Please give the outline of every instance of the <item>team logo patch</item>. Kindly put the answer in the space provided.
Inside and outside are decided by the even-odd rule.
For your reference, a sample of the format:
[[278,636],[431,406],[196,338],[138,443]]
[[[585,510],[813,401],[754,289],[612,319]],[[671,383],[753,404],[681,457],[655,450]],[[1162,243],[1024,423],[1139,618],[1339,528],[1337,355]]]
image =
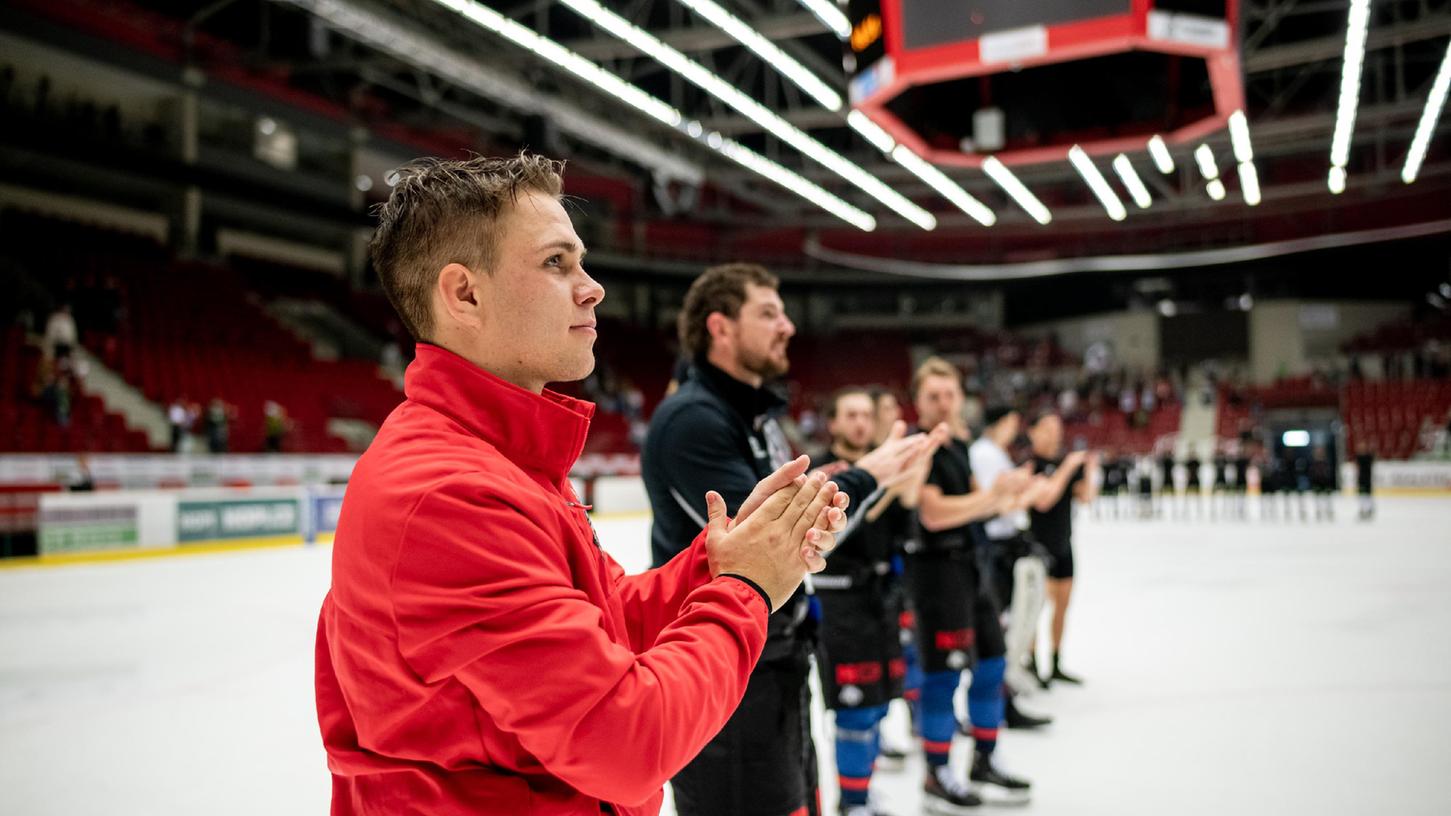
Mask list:
[[853,685],[846,685],[841,688],[838,695],[839,702],[848,707],[859,705],[863,700],[865,696],[863,691],[857,686]]
[[946,662],[951,669],[960,670],[966,667],[967,663],[967,656],[965,652],[961,650],[953,650],[947,655]]

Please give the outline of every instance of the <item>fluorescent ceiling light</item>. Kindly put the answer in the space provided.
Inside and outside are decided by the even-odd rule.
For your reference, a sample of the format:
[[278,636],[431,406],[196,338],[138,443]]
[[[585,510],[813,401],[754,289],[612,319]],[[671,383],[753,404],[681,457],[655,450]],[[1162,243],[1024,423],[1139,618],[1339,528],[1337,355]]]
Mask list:
[[[716,74],[594,0],[562,0],[563,4],[600,27],[604,31],[630,44],[747,117],[765,130],[858,187],[903,217],[925,230],[935,229],[936,219],[929,212],[910,201],[864,169],[822,144]],[[479,6],[474,0],[434,0],[447,5]]]
[[1213,152],[1207,144],[1200,144],[1193,154],[1202,175],[1205,179],[1211,181],[1217,179],[1219,175],[1217,166]]
[[1015,202],[1041,225],[1047,225],[1051,220],[1051,212],[1021,182],[1010,170],[995,157],[988,156],[982,164],[983,171],[998,184]]
[[1122,221],[1127,216],[1126,208],[1096,166],[1080,146],[1074,145],[1069,149],[1068,157],[1108,213],[1110,218],[1115,221]]
[[827,83],[788,54],[754,28],[712,0],[676,0],[719,28],[758,56],[826,108],[836,112],[842,108],[842,96]]
[[728,138],[720,147],[720,152],[740,164],[768,178],[786,188],[816,203],[843,220],[865,231],[873,231],[876,225],[875,219],[869,214],[855,207],[798,174]]
[[894,138],[867,115],[858,110],[852,110],[847,116],[847,121],[849,125],[875,147],[884,153],[889,154],[896,145]]
[[1146,209],[1151,205],[1152,199],[1146,187],[1137,173],[1131,162],[1125,154],[1120,154],[1111,162],[1113,167],[1136,204],[1141,209]]
[[825,24],[839,39],[844,40],[850,36],[851,28],[848,18],[832,0],[800,0],[800,3]]
[[[1343,170],[1348,164],[1351,141],[1359,99],[1366,38],[1370,12],[1370,0],[1351,0],[1349,14],[1336,117],[1331,149],[1331,165]],[[1342,173],[1340,185],[1343,190],[1344,182]],[[1332,175],[1331,187],[1333,192],[1335,185]]]
[[1237,162],[1249,162],[1253,160],[1253,153],[1247,121],[1246,117],[1242,110],[1236,110],[1228,118],[1229,130],[1234,154]]
[[1257,206],[1261,200],[1261,195],[1256,168],[1253,162],[1253,152],[1247,120],[1242,110],[1236,110],[1228,117],[1228,122],[1233,151],[1237,161],[1241,190],[1247,205]]
[[1447,97],[1448,89],[1451,85],[1451,42],[1448,42],[1447,50],[1434,81],[1411,143],[1401,175],[1404,182],[1409,184],[1415,181],[1428,148],[1430,139]]
[[[869,231],[875,227],[875,219],[796,173],[713,132],[706,133],[698,121],[685,121],[679,110],[559,44],[473,0],[433,0],[481,26],[563,68],[637,110],[696,139],[730,159],[758,173],[859,228]],[[480,67],[451,58],[444,64],[435,64],[450,53],[438,45],[391,26],[381,28],[379,20],[334,0],[288,0],[381,49],[465,83],[490,96],[488,81],[499,82]],[[605,123],[588,119],[584,113],[559,107],[541,111],[582,137],[598,142],[600,133],[610,129]],[[631,156],[629,143],[618,148]],[[639,147],[640,140],[635,137],[626,141]],[[477,85],[467,80],[479,73]]]
[[898,145],[892,150],[891,157],[905,168],[912,172],[977,221],[984,226],[991,227],[996,223],[996,216],[987,206],[964,190],[938,169],[903,145]]
[[1346,174],[1344,168],[1332,166],[1329,172],[1327,181],[1329,190],[1334,194],[1339,194],[1343,193],[1346,187]]
[[1255,165],[1251,162],[1243,162],[1238,165],[1238,170],[1241,190],[1246,203],[1251,206],[1257,206],[1261,201],[1261,194]]
[[[640,138],[638,133],[619,127],[562,99],[540,93],[537,88],[485,66],[383,15],[337,0],[277,0],[300,8],[343,35],[394,57],[416,69],[431,72],[473,92],[510,107],[550,116],[565,132],[665,176],[699,184],[705,176],[699,165]],[[617,97],[649,115],[672,126],[679,112],[657,99],[652,106],[645,101],[653,98],[616,77],[614,81],[634,90],[635,94]],[[538,38],[532,32],[512,22],[508,23],[529,36]],[[625,93],[623,88],[612,88],[611,93]]]
[[1160,135],[1156,134],[1148,140],[1148,148],[1155,164],[1161,173],[1169,174],[1175,171],[1175,164],[1166,144]]
[[1212,200],[1219,201],[1224,199],[1226,195],[1226,189],[1222,181],[1216,178],[1208,182],[1205,189]]
[[984,226],[994,226],[997,217],[990,209],[930,163],[923,159],[904,145],[898,145],[890,134],[860,111],[854,110],[847,115],[847,123],[875,147],[927,184]]

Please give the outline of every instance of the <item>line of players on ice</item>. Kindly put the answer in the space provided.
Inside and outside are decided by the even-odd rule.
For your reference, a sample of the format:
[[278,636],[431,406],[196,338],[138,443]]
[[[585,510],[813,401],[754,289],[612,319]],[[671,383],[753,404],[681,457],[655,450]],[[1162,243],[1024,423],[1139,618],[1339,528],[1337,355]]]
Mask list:
[[[1214,456],[1201,458],[1192,445],[1185,456],[1177,461],[1169,445],[1162,445],[1155,456],[1105,456],[1097,475],[1100,498],[1093,506],[1094,518],[1247,520],[1250,516],[1250,487],[1258,487],[1258,518],[1263,521],[1308,521],[1312,510],[1315,521],[1335,521],[1334,498],[1337,491],[1337,468],[1323,447],[1314,447],[1308,456],[1272,455],[1259,443],[1233,440],[1213,445]],[[1371,493],[1373,456],[1363,448],[1355,459],[1360,500],[1358,518],[1366,521],[1375,515]]]
[[[868,799],[873,771],[900,763],[906,750],[882,742],[881,725],[892,699],[905,699],[927,763],[923,804],[933,812],[966,812],[986,802],[1022,803],[1031,796],[1031,783],[1001,770],[993,758],[1000,728],[1040,728],[1051,721],[1020,710],[1014,699],[1060,683],[1079,684],[1059,663],[1074,575],[1072,528],[1074,502],[1090,504],[1102,515],[1246,517],[1246,490],[1252,478],[1260,480],[1262,518],[1305,516],[1303,494],[1314,493],[1317,518],[1330,518],[1336,472],[1321,448],[1308,459],[1251,457],[1250,446],[1226,446],[1206,461],[1191,453],[1180,463],[1165,449],[1157,456],[1108,458],[1084,451],[1065,452],[1063,424],[1054,412],[1026,415],[1011,407],[988,408],[975,441],[962,418],[963,391],[958,369],[940,358],[928,358],[913,375],[911,395],[921,429],[948,423],[953,433],[914,477],[894,486],[872,504],[860,526],[850,530],[812,585],[822,613],[818,667],[827,704],[835,713],[835,744],[841,812],[853,816],[882,813]],[[901,412],[893,393],[876,389],[846,388],[834,394],[826,412],[831,448],[813,464],[830,472],[858,460],[880,443]],[[973,740],[973,757],[965,780],[948,763],[952,741],[958,733]],[[1039,667],[1036,634],[1044,608],[1051,608],[1051,664]],[[953,699],[967,669],[967,722],[959,722]],[[1364,497],[1369,497],[1370,455],[1357,457]],[[1363,498],[1362,519],[1374,510]]]
[[[875,768],[899,764],[906,750],[882,742],[881,725],[892,699],[905,699],[925,758],[924,806],[935,812],[964,812],[988,802],[1021,803],[1030,799],[1032,784],[1001,769],[993,758],[1000,728],[1040,728],[1052,721],[1020,710],[1014,700],[1060,683],[1079,684],[1059,663],[1066,613],[1073,586],[1072,502],[1093,502],[1097,480],[1084,477],[1098,467],[1097,456],[1081,451],[1063,454],[1063,425],[1055,413],[1027,417],[1011,407],[990,408],[976,441],[962,420],[964,396],[959,371],[944,359],[929,358],[917,369],[910,389],[920,428],[949,425],[952,437],[912,477],[893,486],[868,509],[859,529],[850,529],[812,585],[821,610],[819,669],[826,704],[835,711],[835,748],[841,812],[855,816],[880,813],[867,796]],[[812,464],[831,470],[856,461],[881,442],[901,413],[894,394],[883,391],[849,387],[834,394],[826,412],[831,449]],[[1050,665],[1038,666],[1035,636],[1046,603],[1052,606]],[[952,739],[960,734],[973,740],[973,756],[966,776],[949,765]],[[953,699],[968,669],[967,722],[959,722]],[[1023,434],[1030,442],[1026,461],[1016,462],[1013,454]]]

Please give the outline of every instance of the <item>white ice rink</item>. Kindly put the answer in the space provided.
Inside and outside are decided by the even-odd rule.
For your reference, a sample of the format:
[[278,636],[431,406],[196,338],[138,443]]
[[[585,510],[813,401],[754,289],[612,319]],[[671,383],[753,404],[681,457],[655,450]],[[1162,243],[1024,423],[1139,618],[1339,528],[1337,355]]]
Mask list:
[[[1346,502],[1336,524],[1093,523],[1079,514],[1078,583],[1065,666],[1089,681],[1082,689],[1059,689],[1023,704],[1059,718],[1043,733],[1004,732],[999,751],[1003,764],[1036,782],[1036,797],[1026,811],[1039,814],[1451,814],[1451,671],[1451,501],[1439,499],[1385,500],[1374,524],[1358,524]],[[330,549],[318,547],[0,571],[0,814],[7,816],[222,816],[314,816],[328,812],[329,783],[313,711],[312,661],[315,615],[328,582]],[[628,566],[640,567],[647,551],[645,519],[601,521],[602,540]],[[896,814],[919,812],[920,758],[902,772],[877,774],[879,793]],[[830,742],[820,740],[828,809],[835,804]]]

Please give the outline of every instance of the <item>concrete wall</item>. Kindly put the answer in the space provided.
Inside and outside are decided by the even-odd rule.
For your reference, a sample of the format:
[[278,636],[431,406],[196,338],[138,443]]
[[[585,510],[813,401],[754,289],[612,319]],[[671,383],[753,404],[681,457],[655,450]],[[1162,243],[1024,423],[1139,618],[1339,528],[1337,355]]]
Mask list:
[[1300,301],[1275,301],[1256,304],[1249,316],[1250,377],[1256,383],[1271,382],[1281,376],[1297,376],[1308,372],[1303,333],[1300,327]]
[[1301,314],[1301,327],[1305,335],[1305,353],[1308,359],[1313,360],[1339,356],[1339,349],[1342,344],[1358,335],[1373,330],[1382,324],[1407,317],[1412,310],[1407,304],[1400,302],[1376,302],[1364,303],[1342,302],[1304,302]]
[[1397,302],[1373,302],[1369,303],[1318,301],[1280,300],[1257,303],[1250,315],[1250,344],[1251,376],[1256,383],[1268,383],[1280,376],[1299,376],[1308,373],[1316,361],[1335,359],[1340,356],[1339,348],[1345,342],[1384,323],[1406,316],[1410,310],[1407,305]]
[[1105,342],[1111,346],[1118,364],[1133,369],[1152,369],[1159,365],[1161,350],[1158,314],[1151,311],[1129,311],[1096,315],[1028,326],[1021,329],[1023,333],[1033,336],[1041,336],[1055,331],[1063,348],[1080,357],[1094,343]]

